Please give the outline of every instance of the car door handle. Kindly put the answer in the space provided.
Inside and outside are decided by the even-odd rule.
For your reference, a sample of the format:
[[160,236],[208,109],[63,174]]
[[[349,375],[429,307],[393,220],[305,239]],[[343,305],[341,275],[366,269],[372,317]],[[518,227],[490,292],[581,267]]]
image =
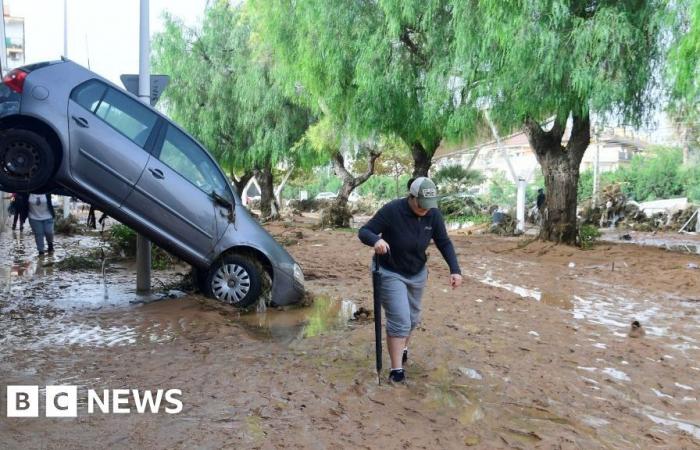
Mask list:
[[89,128],[89,126],[88,122],[85,118],[81,117],[71,116],[74,121],[80,126],[84,128]]
[[159,179],[163,179],[164,177],[164,176],[163,172],[159,169],[150,168],[148,169],[155,178]]

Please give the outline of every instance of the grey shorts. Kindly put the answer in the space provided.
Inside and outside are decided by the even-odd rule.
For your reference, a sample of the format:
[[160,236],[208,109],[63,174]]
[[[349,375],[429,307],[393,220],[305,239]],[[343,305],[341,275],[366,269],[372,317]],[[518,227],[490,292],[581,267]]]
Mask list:
[[427,267],[425,267],[416,275],[409,277],[379,267],[380,283],[378,290],[385,315],[387,335],[391,337],[407,337],[414,328],[420,323],[421,307],[421,299],[428,275]]

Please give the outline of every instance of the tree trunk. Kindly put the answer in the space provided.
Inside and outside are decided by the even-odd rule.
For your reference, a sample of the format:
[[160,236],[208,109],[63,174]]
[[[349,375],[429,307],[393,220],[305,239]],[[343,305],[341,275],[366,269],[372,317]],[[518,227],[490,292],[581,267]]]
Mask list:
[[236,177],[232,169],[230,172],[230,177],[235,187],[238,194],[242,195],[243,190],[250,179],[254,176],[254,172],[250,170],[246,171],[241,177]]
[[344,159],[340,151],[336,152],[332,157],[332,162],[335,174],[341,178],[343,182],[336,198],[332,206],[328,209],[327,214],[331,217],[321,218],[325,225],[340,227],[349,227],[351,216],[347,206],[349,196],[355,188],[367,181],[374,172],[376,159],[382,154],[371,149],[369,153],[368,170],[363,174],[356,177],[351,174],[344,165]]
[[531,146],[535,152],[544,176],[545,186],[545,199],[542,224],[539,235],[540,239],[571,245],[575,245],[578,233],[576,212],[577,204],[577,192],[581,159],[590,141],[590,122],[588,116],[581,117],[573,115],[573,124],[569,141],[565,148],[561,145],[567,117],[557,117],[551,131],[544,131],[537,122],[530,119],[526,120],[525,131]]
[[414,162],[414,169],[412,175],[413,178],[420,177],[427,177],[432,163],[432,157],[435,152],[437,145],[431,148],[425,148],[422,143],[416,141],[411,146],[411,150]]
[[264,220],[275,220],[279,219],[279,209],[274,196],[274,189],[272,169],[269,165],[265,165],[261,170],[257,170],[256,177],[260,185],[261,193],[261,218]]

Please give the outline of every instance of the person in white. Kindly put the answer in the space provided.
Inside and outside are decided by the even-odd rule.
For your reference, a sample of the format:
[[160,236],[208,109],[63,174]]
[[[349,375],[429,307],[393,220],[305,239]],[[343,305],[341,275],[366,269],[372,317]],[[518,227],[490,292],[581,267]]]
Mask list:
[[39,255],[44,255],[45,252],[44,239],[48,245],[47,251],[50,255],[54,250],[54,219],[55,215],[50,194],[29,194],[29,212],[28,216],[30,225],[33,231]]

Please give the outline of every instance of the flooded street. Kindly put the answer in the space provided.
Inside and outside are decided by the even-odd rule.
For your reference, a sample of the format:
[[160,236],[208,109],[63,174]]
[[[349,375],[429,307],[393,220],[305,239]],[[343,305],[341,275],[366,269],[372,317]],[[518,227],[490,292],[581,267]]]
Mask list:
[[[407,386],[378,385],[374,365],[374,332],[372,319],[352,320],[359,307],[371,309],[370,252],[350,231],[315,231],[302,224],[275,224],[269,229],[281,242],[290,235],[288,250],[301,264],[316,300],[311,305],[243,314],[225,305],[176,289],[188,267],[153,272],[154,293],[146,297],[136,295],[133,262],[110,260],[91,269],[70,270],[61,263],[69,256],[100,254],[100,236],[58,236],[55,256],[38,258],[31,234],[6,232],[0,236],[0,375],[4,385],[78,385],[78,419],[0,417],[0,436],[4,448],[84,448],[98,445],[110,448],[412,448],[697,448],[700,444],[700,278],[700,255],[628,244],[602,243],[588,251],[514,238],[453,234],[466,282],[460,290],[448,289],[446,266],[435,248],[430,249],[430,277],[423,304],[423,322],[412,338]],[[85,389],[181,389],[184,408],[180,414],[87,414]],[[645,329],[645,336],[631,339],[627,334],[634,319]],[[385,350],[384,368],[390,367]]]

